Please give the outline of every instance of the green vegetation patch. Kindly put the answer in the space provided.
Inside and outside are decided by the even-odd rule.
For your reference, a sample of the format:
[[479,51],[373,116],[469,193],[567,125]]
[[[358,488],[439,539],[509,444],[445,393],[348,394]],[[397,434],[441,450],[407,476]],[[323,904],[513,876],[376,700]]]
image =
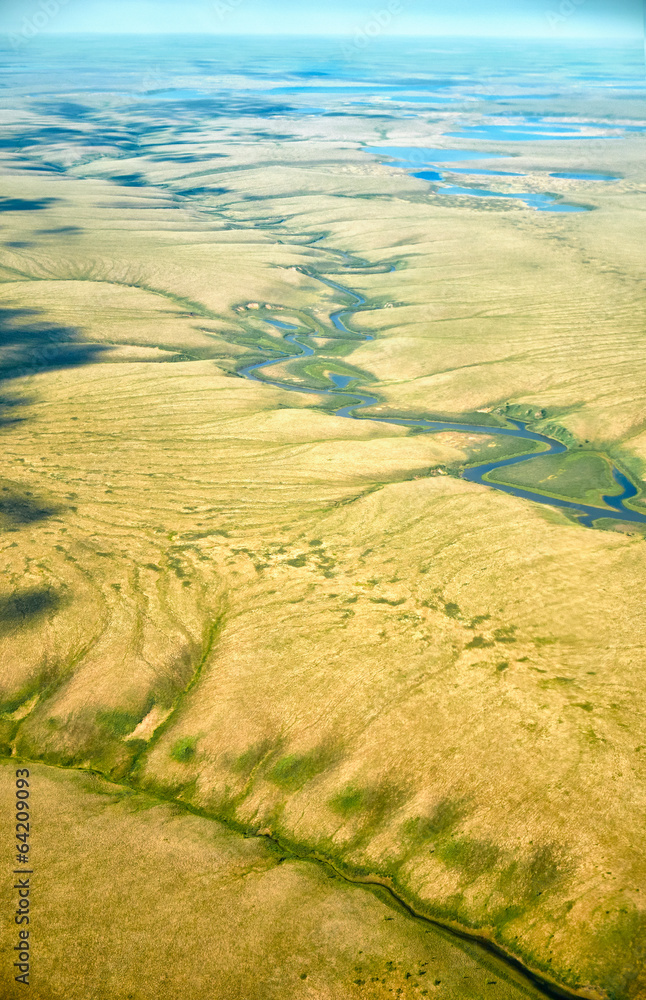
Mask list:
[[176,742],[171,749],[170,754],[173,760],[179,763],[188,763],[195,757],[197,741],[195,737],[183,737]]
[[610,997],[639,996],[641,992],[639,986],[646,960],[646,913],[637,909],[633,904],[626,901],[624,897],[621,901],[621,905],[597,917],[596,954],[600,956],[611,955],[634,955],[634,960],[616,965],[609,962],[604,962],[601,969],[600,981]]
[[506,858],[504,866],[498,877],[498,889],[505,897],[518,903],[533,904],[538,896],[548,893],[558,887],[567,879],[572,866],[561,849],[556,845],[545,845],[533,851],[529,857]]
[[495,470],[486,477],[491,481],[533,490],[570,500],[578,500],[594,504],[601,504],[603,494],[619,494],[618,486],[611,472],[610,464],[606,458],[597,452],[578,451],[534,458],[515,466]]
[[48,681],[52,681],[50,676],[42,674],[31,679],[20,689],[12,693],[6,693],[4,699],[0,700],[0,714],[4,715],[8,715],[15,712],[20,708],[31,700],[37,694],[42,696],[48,692]]
[[444,613],[449,617],[454,619],[458,619],[460,617],[461,613],[459,606],[453,602],[449,602],[444,604]]
[[470,881],[490,872],[495,868],[500,856],[500,849],[494,844],[489,841],[466,837],[459,838],[449,838],[437,848],[436,854],[447,867],[460,870]]
[[367,799],[366,790],[358,788],[353,786],[349,786],[336,796],[329,802],[330,807],[336,812],[343,816],[349,816],[365,808],[367,803]]
[[321,357],[304,360],[296,360],[290,363],[289,368],[290,372],[306,379],[308,383],[318,388],[335,388],[330,378],[330,374],[342,376],[353,379],[353,385],[359,382],[363,384],[375,381],[374,377],[348,365],[341,364],[337,361],[333,361]]
[[[413,848],[430,850],[434,857],[449,869],[459,872],[463,884],[468,885],[483,877],[487,877],[506,902],[499,915],[493,914],[494,923],[502,925],[517,915],[529,906],[534,906],[538,897],[561,888],[570,873],[571,865],[561,847],[552,844],[529,850],[529,854],[506,850],[487,839],[458,834],[457,829],[469,813],[470,805],[469,800],[446,798],[439,803],[429,817],[418,817],[405,822],[402,832]],[[478,919],[487,922],[493,918],[491,913],[483,912]],[[464,922],[465,916],[456,911],[451,916]]]
[[231,769],[236,773],[244,775],[248,775],[257,767],[272,748],[272,742],[268,740],[264,740],[250,746],[241,754],[231,762]]
[[545,446],[538,442],[518,437],[497,435],[491,440],[483,439],[480,443],[469,445],[468,450],[469,457],[468,466],[478,465],[484,462],[491,462],[513,457],[524,454],[540,453],[545,450]]
[[318,748],[307,755],[289,754],[279,759],[270,770],[267,776],[271,782],[288,791],[295,791],[322,772],[334,761],[336,755],[327,748]]
[[348,786],[328,802],[331,809],[336,813],[352,823],[353,832],[345,848],[352,851],[366,846],[382,825],[387,816],[395,812],[402,804],[405,799],[405,790],[399,785],[384,781],[377,784],[361,787],[354,784]]
[[102,711],[97,714],[97,722],[108,729],[115,736],[123,737],[131,733],[148,713],[152,707],[152,701],[143,711],[138,713],[119,710]]
[[494,645],[493,640],[489,640],[485,639],[482,635],[475,635],[471,641],[466,644],[466,649],[471,649],[489,647]]

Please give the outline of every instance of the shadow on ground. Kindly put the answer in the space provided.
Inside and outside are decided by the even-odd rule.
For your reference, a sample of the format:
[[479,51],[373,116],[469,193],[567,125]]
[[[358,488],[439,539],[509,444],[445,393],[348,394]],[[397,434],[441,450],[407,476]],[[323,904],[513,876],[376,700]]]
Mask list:
[[0,480],[0,529],[10,530],[11,527],[29,525],[53,516],[61,511],[61,507],[47,502],[34,496],[33,491],[25,490],[20,484],[7,480]]
[[40,587],[15,592],[10,595],[0,597],[0,636],[6,635],[28,625],[35,624],[49,613],[58,610],[63,602],[62,594],[50,587]]
[[[110,348],[106,345],[79,343],[80,331],[73,327],[54,325],[43,320],[41,311],[36,309],[3,307],[0,311],[0,385],[5,391],[0,393],[0,428],[12,426],[25,420],[20,410],[33,401],[33,397],[23,392],[12,394],[11,389],[19,378],[47,371],[71,368],[91,363],[102,352]],[[13,531],[46,519],[60,513],[61,507],[36,496],[22,484],[0,478],[0,530]],[[0,607],[0,622],[4,621]]]
[[0,382],[14,379],[48,370],[68,368],[90,363],[102,352],[109,349],[106,345],[79,342],[81,332],[78,328],[51,324],[40,318],[42,314],[40,310],[22,307],[1,307],[0,312]]
[[28,199],[20,198],[0,197],[0,212],[10,212],[37,211],[45,209],[59,199],[52,198]]

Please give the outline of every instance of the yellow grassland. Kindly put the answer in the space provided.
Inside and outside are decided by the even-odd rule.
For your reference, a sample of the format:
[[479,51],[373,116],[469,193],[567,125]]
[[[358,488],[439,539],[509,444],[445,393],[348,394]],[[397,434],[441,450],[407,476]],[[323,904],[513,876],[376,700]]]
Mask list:
[[[542,994],[526,978],[477,946],[451,937],[434,925],[414,920],[385,894],[378,896],[346,882],[330,868],[297,859],[261,838],[244,838],[216,822],[92,776],[37,765],[30,774],[40,818],[34,826],[34,845],[39,857],[39,874],[32,905],[33,921],[28,929],[3,922],[2,939],[6,953],[19,943],[18,930],[30,929],[32,952],[30,995],[49,1000],[128,1000],[173,1000],[188,993],[197,1000],[217,997],[222,1000],[257,1000],[362,998],[368,994],[378,1000],[397,995],[407,1000],[441,992],[452,1000],[478,999],[484,991],[501,1000],[538,1000]],[[2,809],[10,810],[14,766],[2,766]],[[15,1000],[24,994],[23,984],[3,984],[3,997]]]
[[[300,861],[278,866],[257,840],[238,840],[211,821],[274,838],[287,850],[328,860],[350,877],[383,879],[416,911],[490,941],[548,981],[584,997],[626,1000],[644,996],[644,682],[643,537],[573,525],[561,513],[435,472],[453,471],[490,442],[485,435],[414,435],[401,426],[348,421],[325,412],[325,400],[241,379],[235,370],[281,338],[261,320],[276,309],[321,335],[320,351],[362,373],[383,414],[461,415],[513,405],[537,408],[536,427],[556,424],[580,442],[614,451],[638,478],[644,471],[643,259],[639,242],[640,137],[589,148],[596,165],[626,174],[616,185],[586,185],[582,199],[596,210],[574,215],[536,213],[515,205],[447,199],[358,149],[355,140],[377,144],[367,125],[330,122],[328,135],[276,147],[274,164],[261,170],[252,147],[230,144],[229,172],[207,154],[227,145],[196,134],[199,168],[145,157],[82,159],[64,175],[27,174],[7,162],[5,196],[55,200],[38,210],[4,212],[0,263],[3,340],[0,625],[4,753],[68,768],[94,768],[119,783],[202,810],[202,819],[163,804],[134,810],[74,777],[35,768],[55,828],[72,848],[52,856],[44,903],[83,949],[105,939],[107,955],[125,950],[131,965],[87,982],[96,997],[125,998],[140,962],[147,971],[137,998],[175,996],[188,975],[188,955],[173,959],[162,983],[140,937],[126,945],[101,914],[85,921],[60,894],[73,862],[96,871],[92,908],[136,841],[150,848],[118,901],[143,893],[174,956],[173,928],[225,924],[223,953],[203,948],[196,997],[219,975],[221,997],[311,997],[420,995],[405,982],[365,980],[359,947],[377,969],[396,951],[398,968],[426,961],[425,928],[400,913],[382,929],[382,903]],[[338,353],[329,314],[345,297],[315,281],[316,271],[359,291],[368,303],[347,325],[376,337]],[[513,163],[530,174],[504,182],[513,190],[545,190],[545,150],[528,142]],[[51,916],[42,1000],[69,997]],[[253,961],[284,954],[259,993],[242,925],[257,943]],[[199,866],[214,872],[219,889],[191,910]],[[576,168],[574,144],[554,142],[549,149],[554,169]],[[336,248],[384,267],[377,273],[342,268]],[[149,185],[120,187],[111,176],[137,170]],[[271,376],[306,379],[300,362],[287,362]],[[72,809],[88,840],[87,853],[64,818]],[[388,136],[392,145],[414,143],[403,121]],[[227,193],[180,196],[182,190],[210,184]],[[549,178],[549,190],[567,195],[572,183]],[[465,958],[442,958],[456,976]],[[415,144],[438,142],[431,128]],[[253,889],[239,874],[253,869]]]

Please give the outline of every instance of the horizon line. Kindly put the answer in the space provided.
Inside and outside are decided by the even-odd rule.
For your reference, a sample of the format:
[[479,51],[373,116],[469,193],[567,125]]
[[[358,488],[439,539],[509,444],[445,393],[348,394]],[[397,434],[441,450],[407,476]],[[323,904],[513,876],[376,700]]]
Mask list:
[[[236,37],[257,38],[330,39],[353,38],[358,34],[356,30],[349,32],[277,32],[272,31],[254,32],[232,30],[227,32],[207,31],[183,31],[179,30],[159,31],[121,31],[109,32],[97,30],[84,30],[82,31],[40,31],[37,36],[43,39],[92,37],[117,38],[148,38],[152,37],[163,38],[178,37],[207,38],[212,39]],[[491,40],[508,41],[522,39],[527,41],[546,42],[592,42],[597,41],[604,44],[620,41],[632,41],[643,44],[644,36],[638,33],[598,33],[570,35],[542,34],[523,32],[502,34],[464,33],[439,29],[433,32],[405,34],[406,33],[394,33],[371,39],[371,43],[399,40],[431,40],[437,38],[465,40]],[[0,30],[0,40],[15,37],[19,32],[7,30]]]

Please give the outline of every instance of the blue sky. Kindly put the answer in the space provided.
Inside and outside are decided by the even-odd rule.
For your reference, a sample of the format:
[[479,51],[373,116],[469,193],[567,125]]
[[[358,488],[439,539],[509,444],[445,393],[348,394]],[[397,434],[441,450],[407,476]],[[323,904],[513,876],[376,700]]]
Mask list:
[[380,22],[379,34],[412,35],[450,35],[599,37],[638,36],[642,33],[644,0],[478,0],[0,0],[0,32],[19,31],[25,19],[34,20],[43,33],[89,32],[114,33],[312,34],[349,35]]

